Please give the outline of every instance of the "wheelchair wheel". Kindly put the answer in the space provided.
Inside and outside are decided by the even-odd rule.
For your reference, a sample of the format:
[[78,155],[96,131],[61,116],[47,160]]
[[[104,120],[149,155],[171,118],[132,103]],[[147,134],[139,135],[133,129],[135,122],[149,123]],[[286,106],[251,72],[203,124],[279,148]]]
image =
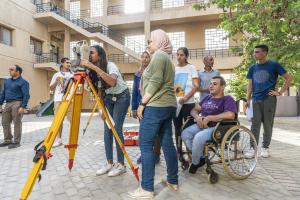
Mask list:
[[[224,136],[222,140],[221,147],[221,156],[224,169],[231,177],[238,180],[245,179],[250,176],[253,172],[256,166],[258,157],[257,156],[257,144],[254,136],[252,132],[247,128],[243,126],[238,125],[229,129]],[[249,155],[250,151],[252,154]]]
[[218,182],[219,177],[217,173],[213,172],[207,175],[209,176],[207,177],[209,182],[212,184],[214,184]]
[[189,162],[185,161],[186,162],[182,162],[181,168],[184,170],[187,170],[189,167]]

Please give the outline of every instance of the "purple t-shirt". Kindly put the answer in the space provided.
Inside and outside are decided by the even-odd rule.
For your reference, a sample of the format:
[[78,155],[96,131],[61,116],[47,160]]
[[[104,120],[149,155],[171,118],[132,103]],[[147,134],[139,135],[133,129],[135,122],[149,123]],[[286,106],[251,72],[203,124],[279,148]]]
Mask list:
[[[235,100],[230,96],[228,95],[221,98],[213,98],[212,95],[208,95],[200,102],[201,110],[200,115],[201,113],[201,116],[205,117],[209,115],[217,115],[227,111],[230,111],[236,114],[237,114],[237,108]],[[211,127],[215,126],[218,123],[214,122],[212,122],[208,124]]]

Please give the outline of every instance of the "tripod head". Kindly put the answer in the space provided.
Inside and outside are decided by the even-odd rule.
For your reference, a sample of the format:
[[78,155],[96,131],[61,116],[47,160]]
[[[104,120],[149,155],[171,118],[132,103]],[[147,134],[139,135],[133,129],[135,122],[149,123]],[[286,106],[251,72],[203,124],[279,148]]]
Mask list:
[[72,62],[71,66],[74,72],[84,72],[88,74],[89,70],[80,65],[80,63],[81,59],[85,59],[88,60],[89,58],[89,54],[90,48],[86,40],[82,40],[82,41],[77,42],[75,47],[73,47],[73,51],[76,55],[76,60]]

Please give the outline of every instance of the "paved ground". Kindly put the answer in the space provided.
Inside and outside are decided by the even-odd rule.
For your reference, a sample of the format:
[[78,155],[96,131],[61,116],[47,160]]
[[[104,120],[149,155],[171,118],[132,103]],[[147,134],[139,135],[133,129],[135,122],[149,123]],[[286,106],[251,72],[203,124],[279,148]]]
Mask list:
[[[225,174],[221,165],[214,165],[214,169],[219,173],[220,179],[218,183],[214,185],[209,184],[204,170],[200,170],[196,175],[191,175],[184,171],[180,170],[180,192],[174,192],[163,186],[160,181],[166,173],[166,169],[164,160],[156,167],[155,187],[156,199],[184,199],[188,200],[195,199],[217,199],[221,200],[230,199],[243,199],[247,200],[256,199],[300,199],[300,158],[299,154],[300,150],[300,117],[294,118],[278,118],[276,119],[271,149],[272,157],[265,159],[259,159],[259,163],[253,175],[246,180],[240,181],[233,180]],[[118,177],[110,178],[106,176],[96,176],[95,172],[104,162],[105,158],[103,144],[103,126],[98,117],[94,117],[87,132],[84,136],[80,133],[79,145],[73,169],[71,173],[67,170],[68,154],[65,148],[60,147],[53,150],[53,158],[50,159],[47,170],[42,172],[42,181],[36,184],[29,199],[35,200],[37,199],[42,200],[59,199],[66,200],[70,199],[74,200],[78,199],[83,200],[98,199],[128,199],[126,192],[135,189],[138,185],[130,171]],[[27,178],[32,166],[33,150],[33,146],[44,138],[47,131],[51,123],[52,117],[37,118],[31,114],[24,117],[22,146],[17,149],[9,150],[6,148],[0,148],[0,200],[14,200],[18,199],[22,188]],[[131,158],[135,161],[139,154],[139,150],[136,146],[127,148]],[[85,125],[88,115],[83,113],[81,125]],[[137,123],[137,122],[127,118],[126,123]],[[3,140],[3,131],[1,126],[0,133],[0,139]],[[243,124],[250,124],[244,118]],[[64,139],[67,140],[67,135],[64,131]],[[67,122],[65,128],[67,131]]]

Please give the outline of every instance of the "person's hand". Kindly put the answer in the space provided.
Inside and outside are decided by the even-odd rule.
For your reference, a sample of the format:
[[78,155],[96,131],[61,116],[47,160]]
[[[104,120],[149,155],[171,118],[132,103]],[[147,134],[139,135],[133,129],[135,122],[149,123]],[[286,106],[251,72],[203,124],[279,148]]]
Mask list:
[[209,116],[205,116],[207,117],[204,117],[202,121],[203,127],[204,128],[208,128],[208,123],[211,121]]
[[280,92],[274,91],[275,90],[270,90],[268,94],[270,96],[281,96]]
[[25,108],[21,107],[18,109],[18,113],[21,114],[27,113],[26,112]]
[[61,84],[63,82],[64,78],[62,76],[58,76],[56,79],[56,83],[59,84]]
[[197,124],[199,127],[199,128],[203,128],[203,117],[197,116],[199,117],[195,118],[195,120],[194,120]]
[[139,105],[137,112],[137,115],[140,120],[143,118],[143,112],[145,107],[143,105]]
[[179,99],[179,104],[183,104],[182,105],[186,102],[186,98],[184,97],[183,97]]
[[137,111],[132,111],[132,117],[136,119],[137,119],[138,115],[137,116]]
[[85,59],[81,59],[80,64],[82,66],[86,68],[88,68],[92,70],[96,69],[93,67],[95,67],[92,63]]

